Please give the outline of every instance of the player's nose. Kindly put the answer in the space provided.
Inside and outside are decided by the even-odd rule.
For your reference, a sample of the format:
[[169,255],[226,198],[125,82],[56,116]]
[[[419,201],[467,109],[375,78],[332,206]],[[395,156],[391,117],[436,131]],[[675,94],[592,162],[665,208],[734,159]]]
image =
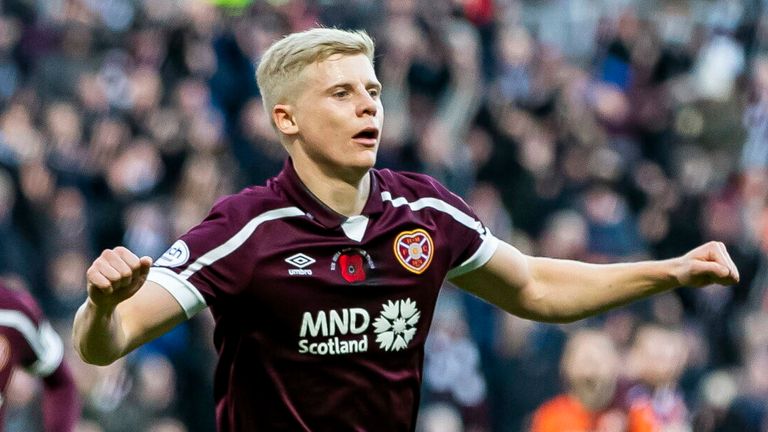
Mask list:
[[362,95],[358,98],[357,115],[362,117],[366,115],[371,116],[376,116],[378,109],[378,101],[371,95],[366,91],[361,94]]

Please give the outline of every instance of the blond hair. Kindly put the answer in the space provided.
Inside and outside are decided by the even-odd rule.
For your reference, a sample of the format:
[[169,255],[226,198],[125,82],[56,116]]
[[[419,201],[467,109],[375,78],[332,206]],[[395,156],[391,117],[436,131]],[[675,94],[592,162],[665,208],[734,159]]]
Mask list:
[[291,34],[276,42],[265,52],[257,69],[257,80],[265,110],[270,119],[272,110],[275,105],[286,102],[296,88],[302,72],[307,65],[322,61],[335,54],[351,55],[360,54],[366,55],[373,64],[374,57],[374,43],[368,34],[364,31],[348,31],[331,28],[315,28],[305,31]]

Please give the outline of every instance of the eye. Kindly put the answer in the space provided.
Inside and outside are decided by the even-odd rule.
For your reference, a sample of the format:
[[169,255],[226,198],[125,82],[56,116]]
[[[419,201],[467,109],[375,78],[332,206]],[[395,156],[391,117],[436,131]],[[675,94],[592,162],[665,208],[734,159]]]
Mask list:
[[371,97],[376,98],[380,96],[380,90],[375,88],[369,90],[369,93]]
[[334,97],[339,98],[344,98],[348,96],[349,94],[350,93],[346,90],[340,90],[333,93],[333,95]]

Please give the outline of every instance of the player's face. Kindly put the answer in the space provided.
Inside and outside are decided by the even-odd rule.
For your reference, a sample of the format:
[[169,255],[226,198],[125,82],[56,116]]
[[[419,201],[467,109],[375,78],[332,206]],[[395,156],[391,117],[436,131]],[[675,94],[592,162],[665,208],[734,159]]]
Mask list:
[[305,87],[297,97],[294,107],[294,117],[298,130],[300,151],[312,161],[322,166],[343,172],[347,171],[364,172],[375,164],[383,120],[383,109],[380,98],[381,87],[370,61],[364,54],[354,55],[334,55],[323,61],[307,66],[303,72]]

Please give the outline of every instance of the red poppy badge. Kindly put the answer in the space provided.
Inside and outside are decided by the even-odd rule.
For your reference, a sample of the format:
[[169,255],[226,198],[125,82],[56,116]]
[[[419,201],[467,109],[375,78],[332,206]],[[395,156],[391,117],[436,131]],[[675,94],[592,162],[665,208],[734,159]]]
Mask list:
[[358,253],[354,252],[342,253],[339,258],[339,266],[342,276],[347,282],[351,283],[364,281],[366,279],[366,275],[364,267],[363,257]]

